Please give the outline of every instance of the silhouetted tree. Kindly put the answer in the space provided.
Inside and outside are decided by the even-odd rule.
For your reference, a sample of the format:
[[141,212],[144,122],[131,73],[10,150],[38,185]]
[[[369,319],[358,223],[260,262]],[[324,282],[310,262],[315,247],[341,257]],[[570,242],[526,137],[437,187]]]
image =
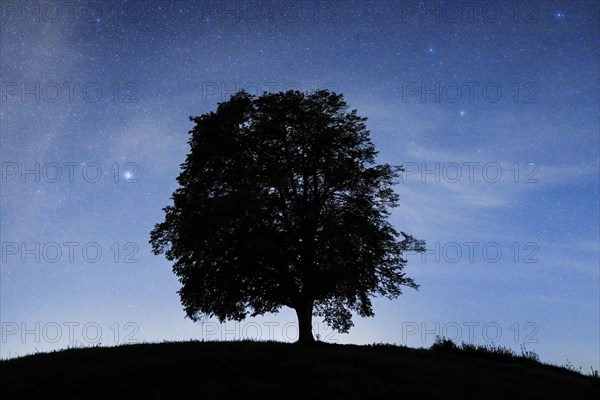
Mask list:
[[352,325],[352,311],[363,317],[374,315],[370,297],[377,294],[393,298],[401,294],[401,286],[419,287],[402,272],[406,262],[402,255],[406,250],[423,251],[424,243],[403,232],[397,232],[386,220],[388,209],[397,205],[398,197],[391,188],[402,167],[375,164],[376,152],[365,125],[366,118],[359,117],[354,109],[349,113],[342,95],[322,90],[309,94],[293,91],[252,96],[242,91],[219,105],[216,111],[189,119],[195,123],[189,142],[191,148],[177,180],[180,186],[172,195],[173,205],[165,207],[165,220],[153,229],[150,240],[154,254],[164,253],[167,259],[175,262],[173,268],[182,285],[179,294],[188,317],[195,321],[203,315],[216,316],[221,322],[274,312],[285,306],[295,309],[299,324],[299,343],[312,343],[312,315],[320,316],[335,330],[346,333]]

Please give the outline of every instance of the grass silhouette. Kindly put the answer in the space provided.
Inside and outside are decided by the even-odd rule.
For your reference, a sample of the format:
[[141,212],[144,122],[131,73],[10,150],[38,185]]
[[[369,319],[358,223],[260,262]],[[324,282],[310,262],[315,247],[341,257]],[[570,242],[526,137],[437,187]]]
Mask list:
[[519,355],[494,348],[449,344],[446,339],[438,339],[431,349],[414,349],[401,346],[380,344],[367,346],[328,344],[309,346],[272,342],[172,342],[70,349],[0,361],[0,374],[3,379],[3,398],[43,399],[96,399],[245,398],[279,399],[284,398],[387,399],[405,398],[428,399],[442,398],[455,399],[485,398],[490,399],[523,398],[532,399],[574,399],[593,398],[600,393],[600,380],[568,369],[539,363],[533,356]]

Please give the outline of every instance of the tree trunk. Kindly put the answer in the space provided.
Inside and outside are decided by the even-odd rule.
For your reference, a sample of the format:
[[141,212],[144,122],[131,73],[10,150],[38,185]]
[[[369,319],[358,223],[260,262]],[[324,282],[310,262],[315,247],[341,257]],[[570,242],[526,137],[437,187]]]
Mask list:
[[315,342],[312,332],[312,313],[313,305],[312,300],[311,302],[302,304],[296,308],[296,312],[298,319],[298,327],[299,335],[297,343],[302,344],[311,344]]

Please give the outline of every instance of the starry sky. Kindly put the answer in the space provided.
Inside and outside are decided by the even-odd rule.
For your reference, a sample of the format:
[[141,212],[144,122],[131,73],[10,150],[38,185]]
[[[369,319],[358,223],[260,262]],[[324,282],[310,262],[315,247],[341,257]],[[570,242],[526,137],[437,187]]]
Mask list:
[[416,347],[430,346],[437,333],[461,341],[537,351],[543,361],[599,369],[600,359],[599,192],[599,4],[594,2],[280,1],[158,1],[40,2],[2,1],[0,28],[1,121],[1,218],[0,319],[2,323],[1,357],[6,358],[57,348],[188,339],[224,340],[248,338],[295,340],[295,314],[289,310],[222,326],[211,320],[196,324],[185,318],[176,292],[180,286],[167,259],[150,254],[149,232],[163,217],[188,147],[189,116],[207,113],[240,88],[257,95],[265,91],[327,89],[343,93],[350,106],[365,117],[381,162],[405,165],[406,170],[396,187],[401,205],[389,217],[394,226],[427,241],[427,254],[409,254],[406,272],[421,285],[419,292],[408,288],[397,300],[375,299],[375,318],[358,319],[349,334],[336,334],[315,319],[315,330],[323,341],[342,343],[390,342]]

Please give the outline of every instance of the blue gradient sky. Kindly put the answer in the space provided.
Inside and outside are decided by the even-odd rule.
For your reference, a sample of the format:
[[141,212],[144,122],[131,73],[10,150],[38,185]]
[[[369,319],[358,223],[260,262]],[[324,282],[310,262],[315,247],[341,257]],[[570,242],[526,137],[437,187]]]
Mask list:
[[1,91],[1,220],[0,319],[2,323],[1,357],[9,357],[68,346],[111,345],[136,341],[245,338],[293,340],[295,315],[288,310],[224,327],[208,320],[202,325],[186,320],[176,292],[180,286],[165,258],[151,255],[148,238],[154,224],[161,221],[187,150],[188,116],[209,112],[239,88],[255,94],[267,90],[328,88],[343,93],[350,106],[366,117],[381,162],[407,165],[407,172],[397,187],[402,203],[390,217],[395,226],[427,241],[427,255],[410,255],[406,272],[422,285],[418,292],[408,288],[397,301],[375,300],[375,318],[359,319],[348,335],[334,334],[316,320],[321,339],[343,343],[393,342],[418,347],[431,345],[436,334],[482,344],[493,343],[536,351],[545,362],[600,368],[599,185],[599,3],[592,2],[451,2],[406,2],[305,2],[261,1],[248,3],[195,1],[109,2],[10,2],[2,2],[0,59]]

